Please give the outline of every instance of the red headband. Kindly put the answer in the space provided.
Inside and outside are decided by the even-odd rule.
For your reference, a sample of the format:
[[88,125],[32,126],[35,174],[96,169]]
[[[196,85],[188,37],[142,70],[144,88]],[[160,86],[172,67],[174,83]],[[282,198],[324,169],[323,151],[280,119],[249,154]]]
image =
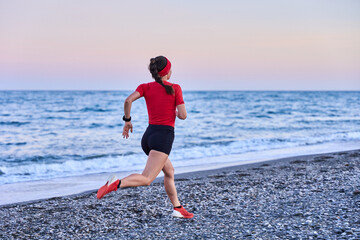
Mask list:
[[164,69],[163,69],[159,72],[158,73],[160,77],[166,76],[169,72],[171,68],[171,63],[166,57],[167,63]]

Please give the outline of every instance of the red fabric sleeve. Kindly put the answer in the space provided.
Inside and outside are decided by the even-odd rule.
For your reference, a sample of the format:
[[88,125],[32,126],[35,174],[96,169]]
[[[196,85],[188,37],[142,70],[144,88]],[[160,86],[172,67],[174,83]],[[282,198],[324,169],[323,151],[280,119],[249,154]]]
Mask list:
[[140,93],[140,97],[143,97],[144,95],[145,88],[145,84],[142,84],[138,86],[136,90],[136,91]]
[[181,85],[175,85],[175,104],[176,106],[182,104],[184,104],[183,96],[182,94],[182,90],[180,86]]

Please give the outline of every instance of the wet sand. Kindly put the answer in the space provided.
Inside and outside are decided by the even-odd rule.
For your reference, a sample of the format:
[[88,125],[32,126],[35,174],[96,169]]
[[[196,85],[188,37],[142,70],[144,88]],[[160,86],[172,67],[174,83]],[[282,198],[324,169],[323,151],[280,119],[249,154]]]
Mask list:
[[37,201],[0,206],[0,239],[360,239],[360,150],[295,157],[206,171],[188,173],[176,175],[176,184],[180,200],[187,209],[195,214],[194,219],[177,219],[171,217],[172,208],[164,190],[162,179],[158,179],[149,187],[143,187],[122,189],[108,195],[103,200],[96,200],[96,190],[80,194]]

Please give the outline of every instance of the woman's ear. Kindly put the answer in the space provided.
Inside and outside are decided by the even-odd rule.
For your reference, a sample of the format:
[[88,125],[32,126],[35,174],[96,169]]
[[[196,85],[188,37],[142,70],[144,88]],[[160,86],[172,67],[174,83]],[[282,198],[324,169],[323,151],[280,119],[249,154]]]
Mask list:
[[169,73],[167,75],[167,79],[169,80],[172,74],[172,70],[170,69]]

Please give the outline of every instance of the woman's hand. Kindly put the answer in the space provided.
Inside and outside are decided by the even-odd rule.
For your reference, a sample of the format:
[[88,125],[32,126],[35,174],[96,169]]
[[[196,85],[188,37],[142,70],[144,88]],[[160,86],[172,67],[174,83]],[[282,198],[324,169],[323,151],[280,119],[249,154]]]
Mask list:
[[129,138],[129,130],[130,130],[132,134],[133,130],[133,127],[131,121],[129,122],[125,122],[124,129],[123,127],[123,132],[122,134],[123,138],[127,138],[125,139]]

